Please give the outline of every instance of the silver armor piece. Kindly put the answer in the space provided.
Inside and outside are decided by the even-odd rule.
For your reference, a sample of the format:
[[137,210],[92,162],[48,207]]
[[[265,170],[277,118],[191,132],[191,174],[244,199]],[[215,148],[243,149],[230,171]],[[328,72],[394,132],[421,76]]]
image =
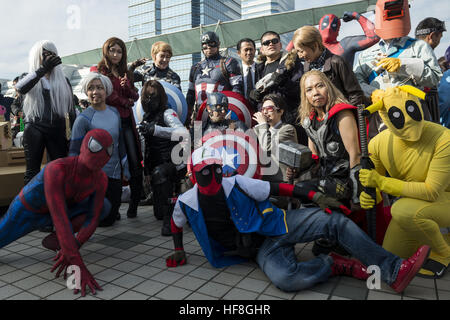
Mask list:
[[329,143],[328,143],[326,147],[329,153],[333,156],[337,156],[339,151],[339,144],[337,142],[333,141]]

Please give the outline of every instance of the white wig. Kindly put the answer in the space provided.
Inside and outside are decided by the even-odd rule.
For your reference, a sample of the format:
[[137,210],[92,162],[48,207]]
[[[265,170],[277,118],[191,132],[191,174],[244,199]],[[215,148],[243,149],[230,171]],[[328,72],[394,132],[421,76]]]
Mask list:
[[106,97],[108,97],[112,94],[113,90],[113,86],[111,81],[108,77],[96,72],[91,72],[84,78],[81,84],[84,93],[87,95],[87,93],[89,85],[92,81],[97,79],[101,81],[106,91]]
[[[52,112],[63,118],[73,109],[73,95],[72,90],[63,72],[62,66],[58,64],[51,72],[49,76],[51,104]],[[25,96],[23,109],[25,115],[28,120],[38,117],[42,118],[44,111],[43,87],[42,78]],[[32,74],[42,66],[43,52],[44,49],[52,52],[58,54],[56,47],[53,43],[47,40],[43,40],[36,43],[29,52],[29,74]]]

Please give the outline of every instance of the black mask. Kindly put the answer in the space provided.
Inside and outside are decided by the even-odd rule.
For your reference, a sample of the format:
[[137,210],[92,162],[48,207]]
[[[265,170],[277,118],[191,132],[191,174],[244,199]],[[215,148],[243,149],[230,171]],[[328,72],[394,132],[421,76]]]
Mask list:
[[145,112],[151,114],[155,114],[159,112],[160,108],[160,101],[158,97],[159,96],[153,95],[151,97],[150,95],[147,99],[143,101],[142,105]]

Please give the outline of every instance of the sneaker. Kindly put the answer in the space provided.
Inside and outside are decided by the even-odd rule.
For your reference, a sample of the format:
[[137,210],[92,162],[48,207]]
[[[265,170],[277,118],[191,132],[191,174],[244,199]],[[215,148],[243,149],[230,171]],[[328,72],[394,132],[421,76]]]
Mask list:
[[349,259],[341,256],[333,252],[329,256],[333,258],[332,273],[333,276],[340,275],[344,275],[352,277],[358,279],[363,280],[367,280],[369,276],[367,272],[367,268],[359,261],[355,259]]
[[414,255],[406,260],[404,260],[398,272],[397,278],[391,286],[397,293],[402,293],[421,268],[425,262],[431,250],[429,246],[425,245],[419,248]]

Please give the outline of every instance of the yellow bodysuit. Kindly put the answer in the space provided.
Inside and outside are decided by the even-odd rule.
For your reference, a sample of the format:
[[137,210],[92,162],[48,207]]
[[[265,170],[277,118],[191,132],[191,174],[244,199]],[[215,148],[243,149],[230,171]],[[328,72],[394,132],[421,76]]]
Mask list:
[[[388,129],[382,132],[372,139],[369,145],[370,157],[374,164],[376,172],[372,170],[362,170],[360,174],[361,183],[365,186],[377,188],[386,193],[400,197],[393,205],[391,209],[392,219],[386,232],[383,244],[385,249],[403,258],[409,257],[423,244],[429,245],[432,249],[430,259],[448,267],[450,261],[450,236],[442,234],[440,229],[450,227],[450,131],[444,127],[427,121],[423,121],[423,113],[421,109],[419,100],[412,95],[397,88],[387,89],[384,99],[384,106],[379,112]],[[435,276],[432,272],[422,269],[420,273],[426,276]],[[416,110],[418,106],[420,113]]]

